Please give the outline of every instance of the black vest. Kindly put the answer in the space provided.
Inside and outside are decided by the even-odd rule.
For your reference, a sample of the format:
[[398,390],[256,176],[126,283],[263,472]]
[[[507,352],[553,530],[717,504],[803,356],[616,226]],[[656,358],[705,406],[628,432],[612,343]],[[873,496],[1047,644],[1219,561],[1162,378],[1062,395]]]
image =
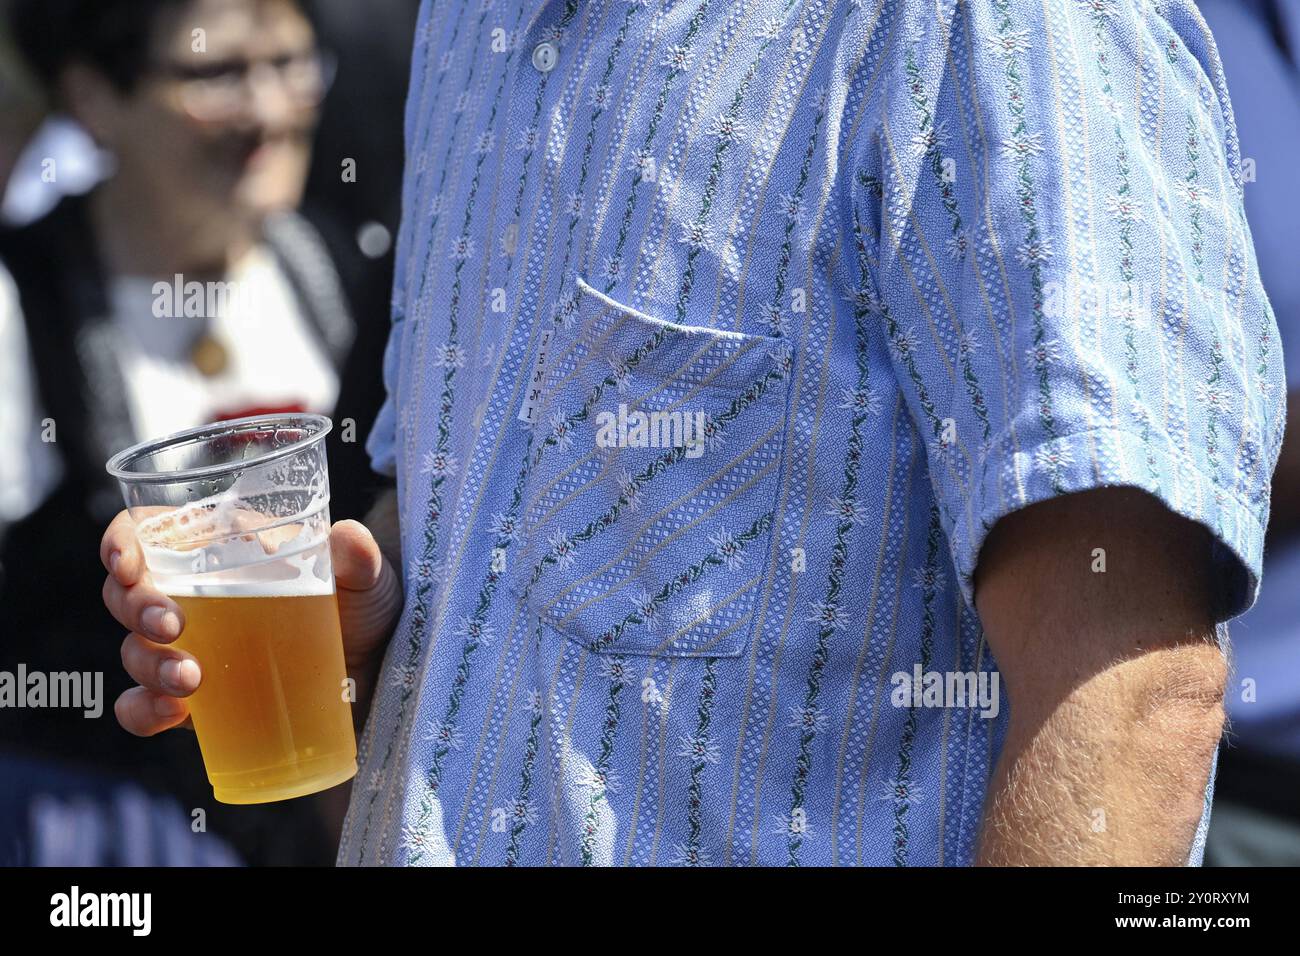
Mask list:
[[[41,221],[0,236],[0,259],[12,273],[19,292],[41,408],[55,423],[57,449],[65,467],[65,481],[92,519],[105,523],[121,508],[121,496],[102,466],[113,453],[142,438],[133,427],[117,359],[105,278],[94,245],[85,197],[69,197]],[[341,371],[355,334],[354,320],[330,254],[319,232],[297,213],[282,213],[266,222],[266,241],[336,368]]]

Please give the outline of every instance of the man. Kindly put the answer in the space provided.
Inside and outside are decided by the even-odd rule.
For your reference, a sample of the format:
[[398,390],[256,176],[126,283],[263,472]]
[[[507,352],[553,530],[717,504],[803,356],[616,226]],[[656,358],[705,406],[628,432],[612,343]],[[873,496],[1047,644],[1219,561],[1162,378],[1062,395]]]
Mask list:
[[[1255,598],[1272,469],[1284,421],[1281,357],[1242,212],[1236,136],[1211,37],[1190,2],[640,2],[439,2],[423,6],[407,115],[408,162],[385,405],[368,443],[375,467],[398,481],[365,528],[341,522],[333,541],[347,647],[369,716],[339,862],[409,864],[985,864],[1198,862],[1222,714],[1226,621]],[[123,515],[103,540],[107,604],[130,629],[123,661],[141,685],[117,702],[122,725],[142,735],[180,724],[201,671],[168,648],[184,619],[151,585]]]

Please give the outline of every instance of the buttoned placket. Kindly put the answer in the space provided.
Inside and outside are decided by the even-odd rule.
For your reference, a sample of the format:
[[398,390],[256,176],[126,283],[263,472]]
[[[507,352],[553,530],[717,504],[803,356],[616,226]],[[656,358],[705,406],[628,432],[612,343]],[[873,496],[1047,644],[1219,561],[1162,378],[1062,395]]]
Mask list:
[[[549,122],[549,106],[559,94],[558,78],[563,71],[555,72],[565,55],[565,31],[570,32],[582,13],[576,14],[563,29],[559,26],[566,12],[567,0],[544,0],[517,39],[521,54],[513,66],[511,106],[509,114],[512,137],[532,126],[538,85],[545,84],[543,107],[537,115],[534,149],[540,151],[544,145],[544,132]],[[541,399],[540,388],[549,337],[549,309],[539,302],[535,313],[517,326],[516,335],[526,336],[531,343],[530,355],[524,367],[528,376],[523,398],[513,411],[521,421],[532,423]],[[509,224],[518,231],[514,254],[516,271],[511,283],[522,283],[526,269],[526,251],[523,247],[525,222]],[[534,153],[531,175],[535,179],[529,191],[552,188],[552,176],[544,157]],[[542,335],[535,335],[539,321],[543,324]]]

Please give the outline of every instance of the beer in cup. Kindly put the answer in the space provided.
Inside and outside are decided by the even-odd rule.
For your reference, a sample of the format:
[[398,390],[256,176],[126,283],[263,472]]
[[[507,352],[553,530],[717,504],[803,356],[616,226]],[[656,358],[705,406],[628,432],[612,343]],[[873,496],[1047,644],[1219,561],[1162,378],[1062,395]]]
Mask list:
[[216,800],[234,804],[270,802],[306,795],[338,785],[356,775],[356,748],[329,544],[329,488],[324,439],[332,423],[319,415],[268,415],[212,424],[134,446],[112,457],[106,468],[119,482],[155,586],[182,607],[186,625],[175,645],[194,656],[202,670],[202,685],[189,697],[190,713]]

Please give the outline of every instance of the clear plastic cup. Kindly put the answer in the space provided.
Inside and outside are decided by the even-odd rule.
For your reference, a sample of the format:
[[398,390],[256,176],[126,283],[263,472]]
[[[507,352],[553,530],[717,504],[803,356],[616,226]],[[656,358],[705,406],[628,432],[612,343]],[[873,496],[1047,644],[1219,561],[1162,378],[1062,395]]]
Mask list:
[[198,659],[203,683],[189,699],[192,720],[216,800],[234,804],[269,802],[307,795],[342,783],[356,774],[356,746],[329,547],[329,486],[324,442],[331,420],[319,415],[265,415],[203,426],[137,445],[116,454],[105,466],[120,484],[155,586],[182,606],[186,627],[175,645]]

